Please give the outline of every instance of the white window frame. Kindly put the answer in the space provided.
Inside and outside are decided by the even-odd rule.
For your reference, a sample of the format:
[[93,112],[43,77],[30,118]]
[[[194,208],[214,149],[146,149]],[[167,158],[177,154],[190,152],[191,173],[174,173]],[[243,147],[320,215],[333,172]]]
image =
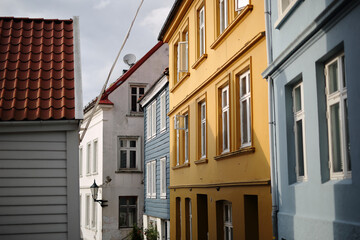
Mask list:
[[166,130],[166,92],[164,91],[160,96],[160,131],[162,132]]
[[189,130],[188,123],[189,125],[188,118],[188,114],[185,114],[184,123],[185,130],[184,131],[184,162],[187,163],[189,162]]
[[91,142],[88,142],[87,145],[86,163],[86,175],[90,175],[91,171]]
[[[225,153],[230,151],[230,136],[229,116],[229,86],[225,86],[227,87],[222,88],[221,92],[221,96],[222,118],[222,153]],[[226,132],[224,128],[225,124],[224,118],[225,114],[227,116],[227,120],[226,123],[227,127]],[[224,92],[226,92],[226,106],[224,103]],[[227,146],[225,146],[225,139],[227,142]],[[225,137],[226,135],[226,139]]]
[[151,197],[152,189],[151,191],[152,186],[151,182],[152,178],[151,177],[152,171],[151,166],[151,162],[147,162],[146,165],[146,196],[147,198],[151,198]]
[[[130,108],[130,112],[135,113],[143,113],[143,111],[139,103],[137,103],[137,100],[144,95],[146,86],[144,85],[130,85]],[[136,96],[136,111],[133,111],[132,108],[132,96]],[[132,92],[132,88],[136,88],[136,94],[133,94]],[[140,91],[140,87],[141,89],[142,87],[144,92],[141,95]]]
[[[141,147],[140,141],[140,137],[138,136],[119,136],[118,139],[118,158],[117,169],[120,170],[140,170]],[[135,158],[136,156],[135,164],[135,168],[130,168],[130,151],[136,151]],[[126,151],[126,158],[127,156],[126,163],[126,168],[120,168],[121,166],[121,151]],[[136,147],[130,147],[130,141],[135,141]],[[121,147],[121,142],[122,140],[126,141],[126,146]]]
[[[296,174],[297,180],[298,182],[303,181],[307,179],[306,153],[305,134],[305,114],[304,109],[303,88],[303,82],[300,82],[300,83],[293,87],[292,95],[293,99],[293,103],[294,125],[294,133],[296,162]],[[301,128],[303,142],[302,143],[303,148],[299,149],[297,122],[298,122],[301,121],[302,123],[302,130]],[[302,151],[303,158],[304,176],[300,175],[300,169],[299,167],[300,163],[299,154],[300,156],[300,151]],[[300,88],[300,108],[298,111],[296,108],[297,103],[296,100],[296,89]]]
[[160,159],[160,198],[165,199],[166,199],[166,191],[167,187],[166,182],[167,182],[166,161],[166,157],[164,157]]
[[91,211],[90,213],[91,198],[90,194],[86,194],[86,196],[85,201],[86,199],[85,206],[85,226],[86,228],[90,228],[90,217]]
[[82,145],[79,149],[79,176],[82,177],[83,175],[83,149]]
[[83,198],[82,194],[79,194],[79,208],[80,212],[79,210],[80,214],[80,227],[84,226],[83,225],[83,211],[82,206],[83,208],[82,198]]
[[235,10],[239,12],[240,11],[244,8],[249,4],[249,0],[235,0]]
[[206,158],[206,142],[207,144],[206,137],[206,103],[205,101],[200,104],[200,128],[201,148],[201,159]]
[[283,6],[283,0],[278,0],[279,4],[278,5],[278,9],[280,14],[279,15],[279,19],[286,15],[295,4],[298,0],[289,0],[288,6],[285,9]]
[[151,167],[152,171],[151,169],[152,174],[151,177],[152,177],[152,181],[151,182],[152,186],[151,190],[152,190],[151,194],[151,198],[156,198],[156,160],[155,160],[151,162]]
[[220,34],[224,32],[228,25],[228,0],[219,0],[219,19],[220,17],[219,26]]
[[[182,72],[188,72],[188,42],[187,40],[185,41],[178,42],[177,49],[178,47],[178,57],[177,62],[178,74]],[[186,35],[187,37],[187,32]]]
[[97,139],[96,138],[93,142],[92,160],[92,173],[95,174],[99,171],[97,171],[98,165],[98,143],[99,143]]
[[147,162],[146,166],[147,176],[147,189],[146,193],[147,193],[146,197],[149,198],[156,198],[156,160],[152,160],[152,161]]
[[[248,147],[252,145],[251,138],[252,133],[251,130],[251,87],[250,72],[248,69],[248,71],[244,73],[239,77],[240,94],[240,128],[241,144],[241,148]],[[243,116],[242,105],[244,102],[246,105],[246,123],[248,124],[245,124],[245,117]],[[243,86],[242,79],[246,78],[245,82],[246,82],[245,86]],[[242,89],[245,88],[245,93],[246,94],[242,95]],[[244,130],[246,129],[247,134],[244,134]]]
[[97,214],[97,203],[94,201],[90,201],[92,202],[91,206],[92,204],[91,217],[91,227],[92,229],[96,229],[97,219],[96,220]]
[[[347,88],[345,80],[344,57],[343,53],[334,58],[325,65],[326,91],[327,114],[328,136],[329,162],[330,174],[330,179],[338,179],[351,178],[351,169],[349,170],[348,168],[351,163],[349,163],[350,159],[348,159],[348,151],[350,151],[350,144],[347,140],[347,131],[346,127],[348,126],[347,113],[347,107],[345,102],[347,101]],[[334,161],[332,142],[333,142],[332,130],[331,109],[332,105],[333,106],[339,103],[339,113],[340,147],[339,145],[341,158],[342,171],[335,172],[333,167]],[[333,63],[337,63],[337,78],[338,90],[330,93],[329,81],[330,79],[329,68]]]
[[[227,201],[224,201],[223,204],[223,210],[224,228],[224,240],[228,240],[226,237],[226,232],[229,231],[229,232],[228,236],[230,237],[229,240],[232,239],[233,239],[233,235],[232,237],[233,232],[232,213],[232,203]],[[229,219],[227,222],[225,216],[226,209],[225,206],[229,207],[228,208],[227,211],[228,213]]]
[[155,137],[156,135],[156,100],[155,100],[150,104],[149,104],[146,110],[147,112],[147,139],[149,140]]
[[205,19],[205,5],[201,7],[198,14],[199,14],[198,19],[199,17],[199,57],[200,57],[204,54],[205,54]]

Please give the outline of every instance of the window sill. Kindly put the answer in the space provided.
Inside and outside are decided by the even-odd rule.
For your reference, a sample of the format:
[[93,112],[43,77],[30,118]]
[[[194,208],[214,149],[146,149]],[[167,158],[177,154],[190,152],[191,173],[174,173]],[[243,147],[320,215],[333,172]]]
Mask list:
[[187,167],[190,167],[190,163],[183,163],[185,164],[175,166],[171,168],[174,170]]
[[185,80],[186,79],[190,76],[190,73],[188,72],[186,73],[185,74],[185,75],[181,77],[179,81],[174,85],[170,91],[171,92],[172,92],[180,86]]
[[255,148],[253,147],[246,147],[248,148],[243,148],[236,151],[230,152],[225,153],[214,157],[214,160],[221,160],[226,158],[233,157],[239,155],[243,155],[251,153],[253,153],[255,152]]
[[160,199],[166,199],[166,196],[160,196]]
[[121,170],[116,170],[115,173],[143,173],[143,171],[135,169],[134,170],[130,169],[119,169]]
[[216,49],[220,44],[229,34],[240,21],[240,20],[244,18],[248,12],[249,12],[253,9],[253,5],[248,5],[241,10],[241,11],[235,18],[227,27],[218,37],[210,46],[211,49]]
[[287,8],[278,18],[274,24],[274,28],[279,30],[283,24],[290,16],[299,5],[300,3],[301,2],[305,0],[296,0],[292,2],[291,2],[289,6]]
[[199,164],[201,164],[208,163],[208,159],[207,158],[203,158],[195,161],[193,162],[198,165]]
[[198,58],[196,62],[192,65],[192,69],[196,69],[207,57],[208,55],[206,54],[204,54]]
[[142,112],[132,112],[128,114],[126,114],[126,117],[144,117],[144,113]]

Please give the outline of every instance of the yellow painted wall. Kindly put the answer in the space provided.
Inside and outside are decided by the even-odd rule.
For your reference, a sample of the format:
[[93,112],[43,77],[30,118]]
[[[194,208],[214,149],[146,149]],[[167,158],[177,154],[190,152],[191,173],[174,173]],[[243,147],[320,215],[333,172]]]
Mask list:
[[[235,208],[240,208],[243,194],[249,190],[264,201],[262,208],[259,205],[259,219],[261,217],[262,235],[261,239],[271,239],[271,201],[269,184],[249,186],[244,187],[241,183],[266,182],[270,181],[270,170],[267,89],[267,82],[261,77],[261,73],[267,66],[266,58],[265,25],[263,0],[251,0],[241,16],[237,16],[235,12],[231,11],[227,33],[219,38],[217,31],[216,0],[196,1],[187,0],[183,2],[177,14],[165,35],[163,41],[169,43],[170,99],[170,165],[171,209],[171,238],[174,239],[175,197],[179,196],[183,199],[202,191],[209,196],[216,198],[233,199]],[[235,97],[238,90],[237,83],[237,75],[250,68],[251,77],[252,131],[252,148],[254,152],[241,153],[239,149],[239,138],[240,126],[237,120],[239,98]],[[230,91],[230,153],[228,157],[221,157],[219,150],[219,128],[218,87],[228,80]],[[187,108],[189,112],[189,164],[176,167],[176,134],[173,117],[185,111]],[[180,33],[188,25],[189,35],[189,70],[188,76],[182,79],[178,84],[175,80],[176,72],[175,65],[175,44],[181,38]],[[199,123],[198,118],[198,99],[206,97],[207,111],[207,162],[196,164],[199,159],[198,136]],[[194,64],[198,61],[197,50],[197,8],[205,3],[206,52],[207,56],[194,68]],[[236,186],[225,188],[219,191],[210,186],[222,186],[230,183],[240,183]],[[186,187],[190,188],[198,186],[198,190],[190,192]],[[234,4],[229,0],[230,9],[234,10]],[[209,208],[209,219],[214,210]],[[242,237],[238,239],[244,239],[240,231],[237,235]],[[212,229],[214,223],[209,223],[209,228]],[[195,203],[193,211],[197,210]],[[186,188],[177,189],[181,186]],[[194,221],[197,216],[193,215]],[[211,235],[213,240],[215,235]]]

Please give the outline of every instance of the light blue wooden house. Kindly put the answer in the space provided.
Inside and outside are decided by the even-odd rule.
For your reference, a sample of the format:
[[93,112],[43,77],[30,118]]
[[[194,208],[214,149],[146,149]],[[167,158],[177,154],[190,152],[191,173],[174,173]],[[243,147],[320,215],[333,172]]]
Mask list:
[[268,54],[268,68],[262,73],[269,83],[269,110],[271,169],[273,206],[273,230],[275,238],[280,240],[301,239],[337,240],[344,239],[360,239],[360,124],[359,97],[360,83],[358,74],[360,50],[360,0],[265,0],[265,8]]
[[144,110],[144,125],[145,129],[144,133],[144,185],[145,203],[143,219],[143,228],[146,229],[151,225],[157,228],[160,235],[160,239],[170,239],[170,205],[169,188],[168,190],[169,180],[169,119],[167,115],[169,107],[168,70],[165,70],[162,76],[156,81],[139,101]]

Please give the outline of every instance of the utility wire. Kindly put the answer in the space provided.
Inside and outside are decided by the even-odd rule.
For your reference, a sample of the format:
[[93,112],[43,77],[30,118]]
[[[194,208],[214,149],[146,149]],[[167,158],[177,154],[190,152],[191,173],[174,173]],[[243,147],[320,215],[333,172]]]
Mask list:
[[126,42],[129,36],[135,21],[141,7],[144,1],[145,0],[141,0],[140,4],[132,21],[128,31],[125,37],[121,47],[113,64],[111,68],[105,83],[104,84],[100,93],[93,108],[90,116],[84,129],[80,138],[80,144],[83,139],[86,133],[90,123],[93,117],[98,106],[100,100],[103,94],[104,93],[108,82],[115,66],[121,53]]

